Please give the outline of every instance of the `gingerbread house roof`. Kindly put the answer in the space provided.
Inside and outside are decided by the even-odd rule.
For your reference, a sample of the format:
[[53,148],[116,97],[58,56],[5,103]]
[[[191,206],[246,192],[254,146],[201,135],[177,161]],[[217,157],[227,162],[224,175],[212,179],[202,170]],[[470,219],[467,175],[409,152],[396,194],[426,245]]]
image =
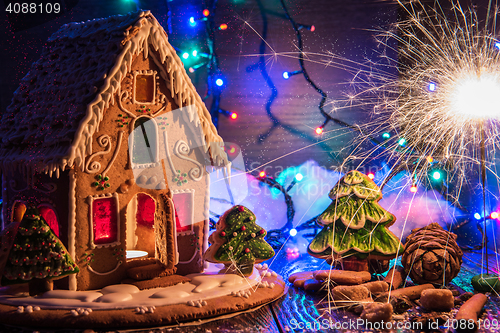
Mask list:
[[39,60],[33,64],[29,72],[22,80],[0,122],[0,166],[1,170],[44,171],[51,174],[74,166],[83,167],[87,156],[92,153],[92,136],[98,129],[106,108],[112,103],[123,79],[131,69],[133,57],[144,51],[147,56],[151,49],[159,54],[158,64],[174,100],[179,107],[194,105],[198,117],[191,113],[190,118],[201,128],[204,135],[204,146],[216,166],[227,165],[227,157],[222,148],[222,140],[213,124],[209,113],[194,87],[173,47],[169,44],[167,35],[153,15],[147,10],[132,13],[78,23],[66,24],[50,37]]

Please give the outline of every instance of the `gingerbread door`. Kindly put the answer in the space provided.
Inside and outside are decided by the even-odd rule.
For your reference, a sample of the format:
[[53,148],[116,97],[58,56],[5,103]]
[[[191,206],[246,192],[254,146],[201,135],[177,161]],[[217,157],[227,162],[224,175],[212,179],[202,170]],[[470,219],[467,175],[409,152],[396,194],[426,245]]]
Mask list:
[[128,253],[127,258],[155,257],[155,245],[154,222],[156,207],[156,202],[151,196],[145,193],[137,193],[130,201],[127,207],[127,221],[126,248]]

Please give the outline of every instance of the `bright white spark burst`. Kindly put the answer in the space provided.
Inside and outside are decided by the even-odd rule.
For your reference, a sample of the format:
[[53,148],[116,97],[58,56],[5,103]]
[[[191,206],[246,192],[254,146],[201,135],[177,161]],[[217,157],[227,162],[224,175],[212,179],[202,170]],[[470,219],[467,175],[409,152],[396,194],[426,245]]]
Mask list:
[[499,118],[500,114],[499,106],[500,86],[500,81],[497,73],[485,72],[487,73],[476,75],[478,74],[469,75],[457,80],[452,87],[446,88],[448,96],[443,96],[446,100],[450,112],[466,119],[478,120]]

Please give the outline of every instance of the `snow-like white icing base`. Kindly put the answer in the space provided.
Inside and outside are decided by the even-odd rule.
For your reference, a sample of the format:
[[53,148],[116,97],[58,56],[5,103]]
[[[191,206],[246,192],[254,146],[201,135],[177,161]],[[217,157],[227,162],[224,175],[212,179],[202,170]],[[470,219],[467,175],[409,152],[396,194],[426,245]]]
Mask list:
[[140,291],[135,285],[124,284],[108,286],[100,290],[88,291],[53,290],[36,297],[2,294],[0,288],[0,303],[16,306],[24,306],[39,307],[43,309],[77,309],[81,308],[98,310],[103,309],[113,309],[136,308],[151,309],[157,306],[180,304],[186,304],[194,306],[202,306],[206,304],[205,300],[231,294],[235,297],[247,297],[259,287],[273,288],[275,284],[270,285],[266,282],[261,281],[268,269],[257,264],[251,276],[246,278],[233,274],[217,274],[224,265],[215,265],[211,264],[207,272],[189,275],[191,282],[163,288],[155,288]]

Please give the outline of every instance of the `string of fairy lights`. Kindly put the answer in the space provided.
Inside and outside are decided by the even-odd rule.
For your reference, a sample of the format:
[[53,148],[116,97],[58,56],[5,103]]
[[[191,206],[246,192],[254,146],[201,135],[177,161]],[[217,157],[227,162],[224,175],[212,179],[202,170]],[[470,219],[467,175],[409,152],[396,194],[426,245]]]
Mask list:
[[[278,128],[282,128],[293,134],[317,143],[327,150],[331,149],[322,142],[318,142],[317,138],[322,135],[326,126],[333,123],[364,135],[376,146],[386,149],[393,149],[393,142],[401,149],[407,149],[407,140],[403,137],[399,137],[390,132],[384,132],[377,138],[365,134],[360,127],[349,124],[325,111],[325,105],[328,95],[312,80],[305,63],[305,56],[302,33],[314,33],[316,26],[297,23],[290,14],[284,0],[279,0],[284,14],[267,9],[262,0],[256,0],[262,19],[262,27],[258,61],[253,65],[247,67],[247,72],[259,70],[271,92],[265,105],[266,113],[271,122],[271,127],[265,132],[258,136],[258,142],[262,143]],[[283,79],[291,79],[295,76],[302,75],[306,81],[320,96],[318,108],[325,121],[314,129],[315,136],[301,131],[281,121],[272,111],[272,106],[279,93],[267,70],[266,55],[268,28],[268,16],[273,16],[289,21],[295,33],[297,44],[299,69],[283,72]],[[204,9],[189,18],[188,23],[193,28],[202,25],[205,42],[206,52],[201,52],[197,49],[185,50],[177,49],[179,55],[184,62],[189,73],[194,73],[201,68],[207,68],[207,92],[203,98],[206,102],[211,99],[210,112],[214,125],[218,128],[219,118],[221,114],[234,120],[238,119],[238,113],[221,108],[221,95],[227,84],[226,79],[220,68],[215,38],[218,32],[224,31],[229,28],[227,23],[215,24],[215,15],[217,7],[217,0],[212,0],[205,3]],[[305,235],[313,237],[319,229],[316,223],[317,216],[296,226],[292,226],[295,213],[294,204],[289,192],[302,177],[299,173],[289,186],[281,184],[271,176],[262,171],[255,175],[258,180],[270,187],[278,190],[284,195],[284,199],[287,206],[287,221],[283,228],[268,231],[267,239],[274,248],[280,248],[289,236],[295,236],[298,232],[311,229],[312,233]],[[438,190],[447,200],[448,188],[446,183],[447,175],[443,167],[430,156],[421,157],[416,155],[417,160],[425,158],[430,167],[426,166],[428,170],[429,187]],[[406,163],[394,167],[386,177],[382,186],[395,175],[403,171],[409,171],[410,167]],[[489,219],[499,219],[498,212],[493,212],[488,216],[484,217],[479,213],[475,213],[470,217],[480,222]],[[409,191],[413,193],[418,192],[418,181],[414,175]],[[431,93],[437,89],[436,84],[431,82],[428,89]],[[370,172],[368,176],[373,179],[376,175]],[[211,224],[213,228],[216,222],[212,219]],[[413,162],[413,165],[423,165],[418,162]],[[458,205],[456,199],[454,203]]]
[[[234,120],[238,117],[237,112],[230,112],[220,108],[221,100],[221,94],[226,85],[224,76],[221,72],[215,46],[215,36],[217,31],[227,30],[228,26],[225,22],[217,26],[214,17],[218,0],[213,0],[201,12],[196,15],[189,17],[189,26],[195,27],[200,24],[204,25],[205,44],[208,48],[208,53],[201,53],[197,49],[187,50],[177,49],[179,55],[184,62],[190,74],[203,67],[207,67],[207,92],[203,99],[207,100],[210,96],[212,100],[210,111],[214,125],[218,128],[218,121],[220,113]],[[273,247],[278,248],[282,246],[289,235],[295,236],[297,232],[307,228],[318,229],[314,220],[305,222],[297,228],[292,227],[295,214],[294,203],[289,192],[297,182],[301,181],[303,176],[299,173],[288,186],[284,186],[272,177],[261,171],[258,175],[257,180],[282,193],[287,207],[287,222],[283,228],[269,231],[266,239]],[[280,126],[294,133],[303,136],[308,136],[311,141],[315,139],[289,126],[283,124],[271,113],[271,106],[277,95],[277,90],[267,72],[264,55],[265,45],[260,48],[261,57],[256,64],[247,68],[248,73],[259,68],[272,92],[271,96],[266,104],[266,111],[273,124],[268,132],[259,136],[259,141],[263,142],[271,133],[275,129]],[[302,40],[300,30],[306,29],[312,32],[316,29],[313,25],[307,25],[297,24],[290,16],[284,2],[281,2],[285,12],[284,18],[288,19],[296,31],[301,53],[299,61],[301,71],[286,72],[282,75],[286,79],[299,73],[303,75],[311,86],[322,96],[319,106],[321,113],[329,117],[324,110],[327,95],[310,78],[305,67]],[[267,34],[267,17],[263,17],[264,21],[263,39]],[[259,5],[264,16],[268,13],[260,0]],[[216,221],[211,217],[210,222],[210,228],[214,230]],[[336,118],[335,122],[345,126],[352,127]],[[221,216],[212,213],[216,219]]]
[[216,31],[223,31],[228,29],[228,23],[215,24],[215,15],[217,8],[217,0],[206,1],[203,7],[204,9],[194,15],[189,17],[188,24],[191,28],[203,27],[204,43],[203,47],[206,48],[206,52],[201,52],[197,46],[190,49],[176,49],[179,55],[183,61],[189,73],[193,73],[202,68],[206,68],[207,72],[207,90],[203,98],[204,101],[211,99],[209,111],[211,115],[213,124],[218,128],[219,120],[219,115],[223,115],[233,120],[238,119],[238,114],[233,111],[229,111],[221,108],[221,95],[227,84],[225,77],[222,72],[216,50]]

